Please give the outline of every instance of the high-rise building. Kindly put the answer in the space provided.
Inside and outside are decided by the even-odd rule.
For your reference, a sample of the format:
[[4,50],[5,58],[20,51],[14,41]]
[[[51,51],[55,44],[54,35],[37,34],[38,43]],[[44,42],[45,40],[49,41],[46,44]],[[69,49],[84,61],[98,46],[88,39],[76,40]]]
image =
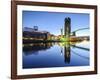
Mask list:
[[65,22],[64,29],[65,27],[64,32],[65,38],[66,38],[70,37],[71,29],[71,20],[68,16],[68,18],[65,18]]

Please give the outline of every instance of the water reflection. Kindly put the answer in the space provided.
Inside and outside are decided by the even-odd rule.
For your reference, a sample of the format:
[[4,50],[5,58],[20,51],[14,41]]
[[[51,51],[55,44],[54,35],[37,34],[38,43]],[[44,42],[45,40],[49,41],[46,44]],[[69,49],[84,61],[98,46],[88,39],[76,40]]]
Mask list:
[[31,52],[33,54],[38,53],[38,51],[43,51],[44,49],[44,51],[52,47],[55,43],[33,43],[31,44],[24,44],[23,47],[23,51],[24,51],[26,55],[30,55]]
[[68,44],[64,47],[64,59],[66,60],[63,60],[67,63],[70,63],[70,59],[71,55],[70,50],[70,43],[66,43]]
[[[60,47],[61,45],[60,49],[61,47],[61,54],[65,53],[64,54],[64,62],[66,63],[70,63],[70,59],[71,55],[70,50],[70,42],[64,42],[58,43],[54,42],[56,43],[52,42],[54,43],[39,43],[25,44],[23,46],[23,50],[26,56],[27,55],[32,55],[30,53],[34,54],[38,54],[38,51],[45,51],[51,48],[53,45],[58,44]],[[64,50],[63,51],[63,49],[64,49]]]
[[[47,67],[57,67],[72,66],[76,66],[89,65],[89,46],[88,49],[86,45],[84,47],[82,43],[84,42],[50,42],[46,43],[40,42],[42,43],[38,43],[24,44],[23,47],[23,68],[32,68]],[[84,45],[86,43],[85,41]],[[86,61],[87,59],[88,61]]]
[[[63,54],[64,53],[64,61],[65,63],[70,63],[70,57],[71,57],[71,53],[70,53],[70,42],[61,42],[61,43],[59,43],[59,46],[61,46],[61,53]],[[63,48],[65,49],[63,50]],[[64,52],[63,52],[64,51]]]

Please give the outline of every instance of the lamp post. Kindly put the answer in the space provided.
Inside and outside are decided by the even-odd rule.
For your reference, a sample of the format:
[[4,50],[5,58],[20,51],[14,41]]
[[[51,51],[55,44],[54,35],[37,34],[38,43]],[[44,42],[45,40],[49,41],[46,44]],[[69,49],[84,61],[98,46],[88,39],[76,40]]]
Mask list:
[[61,38],[63,38],[63,28],[61,28]]

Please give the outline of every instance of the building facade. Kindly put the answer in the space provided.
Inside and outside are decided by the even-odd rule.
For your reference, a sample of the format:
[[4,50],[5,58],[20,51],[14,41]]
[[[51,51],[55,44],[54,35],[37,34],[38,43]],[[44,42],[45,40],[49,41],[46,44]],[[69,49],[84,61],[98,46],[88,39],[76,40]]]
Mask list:
[[38,40],[49,40],[51,37],[50,33],[46,31],[39,31],[36,27],[35,29],[33,28],[24,27],[26,28],[23,30],[23,37],[24,41],[25,39]]
[[65,22],[64,29],[65,31],[64,32],[65,38],[69,38],[70,37],[71,29],[71,20],[68,16],[68,18],[65,18]]

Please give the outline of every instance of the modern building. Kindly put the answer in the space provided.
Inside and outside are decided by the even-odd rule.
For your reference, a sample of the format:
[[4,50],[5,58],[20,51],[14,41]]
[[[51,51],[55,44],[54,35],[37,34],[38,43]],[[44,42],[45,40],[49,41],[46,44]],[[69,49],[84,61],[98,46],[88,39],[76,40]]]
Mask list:
[[24,41],[25,39],[38,40],[49,40],[51,37],[50,33],[46,31],[40,31],[39,32],[38,27],[35,26],[34,28],[30,28],[26,27],[23,29],[23,35]]
[[65,39],[66,38],[70,37],[71,29],[71,20],[68,16],[68,18],[65,18],[65,23],[64,28],[65,32],[64,30]]

